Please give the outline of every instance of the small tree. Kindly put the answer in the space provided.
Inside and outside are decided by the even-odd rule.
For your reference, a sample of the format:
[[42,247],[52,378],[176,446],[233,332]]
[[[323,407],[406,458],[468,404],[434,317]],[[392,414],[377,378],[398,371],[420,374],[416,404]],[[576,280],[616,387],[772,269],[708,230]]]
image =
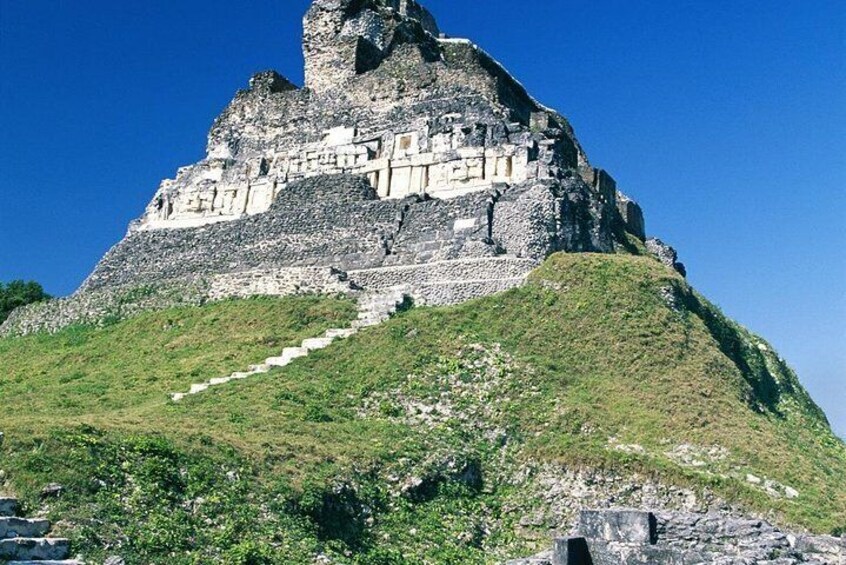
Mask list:
[[33,281],[25,282],[22,280],[17,280],[6,284],[0,282],[0,323],[6,320],[13,310],[21,306],[49,299],[51,297],[47,294],[39,283]]

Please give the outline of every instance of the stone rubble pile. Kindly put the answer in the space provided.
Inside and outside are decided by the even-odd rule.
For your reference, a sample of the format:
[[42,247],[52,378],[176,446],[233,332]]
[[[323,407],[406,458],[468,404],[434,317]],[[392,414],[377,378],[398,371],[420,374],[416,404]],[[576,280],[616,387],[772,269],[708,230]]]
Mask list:
[[299,347],[285,347],[279,356],[268,358],[262,363],[250,367],[247,371],[234,373],[226,377],[214,378],[202,383],[193,384],[187,392],[171,394],[171,401],[180,402],[187,397],[201,393],[213,387],[248,378],[252,376],[267,373],[273,368],[285,367],[296,359],[308,356],[311,352],[327,348],[336,340],[349,338],[365,328],[378,325],[389,319],[409,298],[407,287],[395,287],[382,292],[372,293],[361,293],[358,298],[358,315],[349,328],[333,328],[328,330],[320,337],[308,338],[302,341]]
[[80,561],[69,559],[69,540],[62,538],[56,538],[48,537],[51,527],[50,521],[43,519],[30,519],[19,517],[19,505],[17,499],[5,497],[0,497],[0,561],[12,565],[83,565]]

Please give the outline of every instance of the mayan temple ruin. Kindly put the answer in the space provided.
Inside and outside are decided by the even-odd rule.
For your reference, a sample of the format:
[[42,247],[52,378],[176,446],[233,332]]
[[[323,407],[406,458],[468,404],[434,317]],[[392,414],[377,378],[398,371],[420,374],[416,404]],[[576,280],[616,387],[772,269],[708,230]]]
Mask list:
[[[316,0],[304,18],[305,85],[301,88],[272,70],[256,74],[215,121],[209,134],[206,159],[178,170],[175,178],[164,181],[139,219],[133,222],[125,239],[113,248],[72,298],[35,311],[20,310],[6,325],[5,332],[24,333],[96,317],[98,307],[126,289],[141,287],[191,288],[191,300],[247,295],[336,290],[339,281],[354,288],[376,290],[405,285],[419,304],[450,304],[520,285],[527,273],[552,252],[610,252],[646,237],[641,207],[620,192],[610,174],[591,165],[565,117],[535,100],[497,61],[469,40],[451,38],[441,33],[431,14],[414,0]],[[675,267],[675,252],[653,239],[646,246]]]

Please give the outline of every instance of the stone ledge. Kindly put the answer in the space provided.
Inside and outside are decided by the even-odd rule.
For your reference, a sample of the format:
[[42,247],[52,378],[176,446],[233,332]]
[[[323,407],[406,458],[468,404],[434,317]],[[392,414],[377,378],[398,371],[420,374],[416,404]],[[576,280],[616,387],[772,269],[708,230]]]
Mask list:
[[655,544],[657,540],[657,521],[654,513],[635,510],[621,510],[605,511],[583,510],[580,514],[579,533],[591,541],[617,542],[641,544]]

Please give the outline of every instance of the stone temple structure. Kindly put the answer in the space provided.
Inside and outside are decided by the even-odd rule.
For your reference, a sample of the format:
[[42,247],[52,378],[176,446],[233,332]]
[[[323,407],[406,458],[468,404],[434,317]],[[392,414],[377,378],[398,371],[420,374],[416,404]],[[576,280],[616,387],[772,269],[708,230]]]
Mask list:
[[[163,182],[141,217],[131,224],[127,237],[107,254],[73,297],[34,312],[26,309],[12,316],[2,331],[18,333],[53,328],[91,316],[92,304],[107,304],[111,295],[140,287],[193,288],[199,298],[284,293],[300,290],[337,290],[339,284],[371,291],[405,285],[418,304],[449,304],[519,285],[532,268],[552,252],[610,252],[646,239],[641,207],[621,193],[609,173],[592,166],[564,116],[540,103],[490,55],[469,41],[442,35],[432,15],[414,0],[314,0],[304,19],[305,86],[300,88],[274,71],[257,73],[214,122],[208,137],[207,156]],[[668,264],[681,268],[672,249],[653,239],[645,246]]]

